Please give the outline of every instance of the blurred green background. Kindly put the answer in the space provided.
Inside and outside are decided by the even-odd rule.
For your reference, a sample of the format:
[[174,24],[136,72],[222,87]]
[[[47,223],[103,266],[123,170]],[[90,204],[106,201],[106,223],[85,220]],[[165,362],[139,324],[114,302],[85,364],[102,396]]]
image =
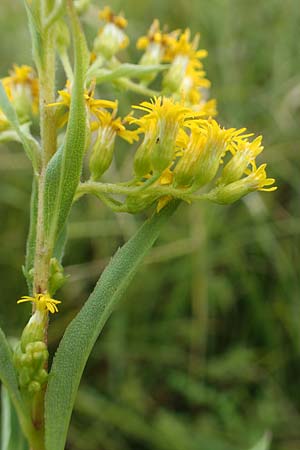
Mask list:
[[[277,178],[278,191],[270,194],[254,194],[231,206],[225,207],[209,204],[183,205],[165,228],[160,239],[136,277],[121,306],[110,320],[94,349],[84,375],[70,429],[68,450],[248,450],[267,432],[272,433],[272,450],[300,450],[300,292],[299,286],[300,176],[300,9],[298,0],[270,0],[251,2],[244,0],[132,0],[114,1],[108,2],[116,11],[123,10],[128,19],[131,44],[122,57],[139,60],[134,41],[146,31],[155,16],[172,28],[190,27],[193,33],[201,31],[201,46],[210,52],[205,64],[212,86],[212,97],[217,97],[220,123],[234,127],[245,126],[256,133],[264,135],[265,150],[262,158],[268,162],[268,175]],[[64,301],[59,314],[51,318],[50,345],[54,351],[66,325],[84,302],[110,256],[135,230],[144,217],[112,214],[95,199],[86,197],[73,210],[65,258],[66,272],[72,276],[57,297]],[[31,183],[30,167],[19,146],[0,146],[0,231],[1,235],[0,272],[1,293],[0,324],[10,336],[19,336],[28,318],[29,308],[16,306],[16,300],[27,291],[20,267],[23,264]],[[30,41],[22,1],[2,0],[0,8],[0,77],[4,76],[13,63],[31,63]],[[89,36],[94,35],[96,22],[93,12],[84,18]],[[130,155],[123,156],[123,165],[112,170],[126,178]],[[141,98],[122,94],[125,106]]]

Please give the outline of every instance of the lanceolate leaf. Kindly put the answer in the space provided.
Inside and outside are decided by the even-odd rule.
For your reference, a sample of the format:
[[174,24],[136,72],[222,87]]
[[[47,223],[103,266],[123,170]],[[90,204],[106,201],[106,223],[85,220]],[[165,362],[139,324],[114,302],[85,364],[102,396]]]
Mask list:
[[22,400],[18,386],[17,377],[13,364],[12,357],[12,352],[7,341],[3,332],[0,327],[0,379],[7,390],[9,394],[11,400],[18,414],[20,421],[22,422],[23,428],[28,428],[28,422],[27,413],[24,408]]
[[75,68],[74,83],[72,88],[71,103],[68,124],[64,144],[56,153],[48,165],[46,176],[45,189],[45,223],[46,233],[50,242],[53,247],[56,238],[65,223],[70,210],[75,192],[79,183],[85,146],[86,126],[86,112],[84,96],[84,81],[87,65],[87,50],[84,36],[77,18],[72,11],[71,16],[72,31],[74,40],[75,62]]
[[89,77],[96,76],[97,83],[101,83],[115,80],[122,77],[133,78],[139,78],[145,75],[165,70],[170,66],[166,64],[162,65],[161,64],[155,65],[138,65],[125,63],[121,65],[121,66],[111,70],[105,69],[99,69],[94,73],[89,74]]
[[177,203],[173,202],[168,205],[158,214],[144,223],[134,236],[117,252],[100,278],[93,292],[79,313],[67,328],[54,358],[46,394],[45,408],[46,428],[46,450],[63,450],[64,448],[70,419],[76,395],[82,374],[89,355],[95,342],[116,304],[120,300],[138,269],[144,257],[156,240],[163,225],[175,210]]
[[25,439],[19,424],[19,421],[17,415],[9,397],[7,390],[4,386],[2,386],[1,393],[1,414],[2,418],[1,431],[1,450],[28,450],[28,446]]

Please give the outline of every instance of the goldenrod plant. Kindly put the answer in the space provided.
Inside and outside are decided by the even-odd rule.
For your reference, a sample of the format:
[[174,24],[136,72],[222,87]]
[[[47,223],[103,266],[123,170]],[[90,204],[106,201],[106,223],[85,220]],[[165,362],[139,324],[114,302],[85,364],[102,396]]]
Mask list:
[[[266,176],[266,164],[257,165],[256,158],[263,151],[262,136],[255,137],[245,129],[225,128],[216,120],[216,101],[209,98],[210,83],[204,70],[203,61],[208,52],[199,48],[199,35],[192,37],[189,29],[169,31],[155,20],[146,35],[138,39],[136,46],[142,53],[138,63],[121,62],[119,56],[130,43],[126,31],[127,21],[123,15],[116,15],[108,6],[99,12],[100,30],[89,47],[79,18],[90,6],[88,0],[24,0],[32,41],[34,67],[15,65],[0,85],[0,141],[14,141],[20,143],[31,162],[33,175],[29,230],[23,271],[29,290],[17,303],[32,303],[32,314],[13,350],[1,330],[0,335],[0,376],[4,386],[2,402],[3,408],[2,450],[24,449],[39,450],[64,450],[70,418],[81,377],[90,352],[106,321],[122,297],[146,254],[156,241],[163,226],[182,202],[185,209],[190,203],[208,201],[222,204],[229,204],[254,191],[275,191],[274,179]],[[62,266],[69,214],[73,204],[86,195],[96,196],[106,207],[117,213],[136,214],[147,210],[150,216],[131,239],[114,255],[89,297],[66,329],[50,367],[47,340],[49,317],[63,307],[61,300],[56,299],[56,293],[67,280]],[[110,169],[120,138],[133,148],[132,177],[128,180],[110,180]],[[135,92],[141,99],[124,118],[119,116],[119,107],[117,98],[97,98],[97,86],[110,82],[112,87]],[[65,74],[65,84],[58,92],[56,84],[57,57]]]

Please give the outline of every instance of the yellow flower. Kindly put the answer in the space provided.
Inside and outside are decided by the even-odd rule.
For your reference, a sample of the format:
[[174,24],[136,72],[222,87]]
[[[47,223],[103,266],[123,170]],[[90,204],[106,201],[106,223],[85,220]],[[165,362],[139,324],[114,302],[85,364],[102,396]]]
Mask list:
[[127,47],[129,40],[127,36],[124,31],[127,25],[127,20],[122,16],[118,16],[114,14],[110,8],[107,5],[103,10],[99,12],[99,18],[106,22],[103,28],[99,30],[98,36],[96,38],[94,42],[94,53],[103,55],[107,59],[109,59],[116,54],[119,50]]
[[140,130],[130,130],[126,128],[124,124],[130,122],[130,116],[125,117],[122,121],[121,117],[116,117],[117,113],[117,101],[116,106],[111,113],[105,110],[98,111],[97,116],[98,122],[94,122],[98,127],[93,129],[97,134],[96,140],[92,148],[89,164],[90,172],[94,181],[99,180],[104,172],[110,167],[113,157],[116,136],[118,136],[132,144],[134,141],[138,140]]
[[[165,33],[160,30],[160,26],[159,21],[155,19],[149,29],[147,36],[143,36],[138,39],[137,44],[137,48],[145,51],[140,61],[140,64],[145,65],[153,65],[158,64],[165,59],[166,53],[172,42],[175,41],[179,33],[179,29],[170,33]],[[141,78],[145,81],[149,83],[155,78],[156,74],[149,74]]]
[[133,108],[140,110],[147,113],[138,120],[141,126],[141,130],[146,135],[151,133],[151,139],[152,147],[147,153],[147,157],[150,158],[151,164],[153,170],[160,173],[168,167],[169,167],[173,160],[176,152],[177,138],[180,128],[186,120],[193,118],[194,113],[180,102],[176,102],[172,98],[162,97],[156,97],[150,102],[143,102],[139,105],[133,105]]
[[204,59],[207,55],[207,51],[203,49],[197,50],[200,38],[200,34],[198,33],[194,36],[194,40],[190,41],[191,35],[190,29],[186,29],[180,36],[179,39],[171,41],[168,49],[168,53],[166,55],[166,60],[173,61],[175,57],[179,55],[186,56],[189,60],[196,59]]
[[[251,191],[256,190],[268,192],[271,192],[277,190],[277,186],[272,186],[275,182],[275,179],[271,178],[267,178],[266,169],[267,164],[263,164],[258,168],[254,167],[252,171],[246,178],[242,179],[242,181],[245,180],[244,182],[248,185],[248,187]],[[265,187],[267,186],[271,186],[273,187]]]
[[184,97],[187,102],[192,105],[196,105],[203,101],[203,90],[210,88],[210,81],[206,79],[206,74],[203,69],[203,65],[201,60],[207,56],[207,51],[197,49],[199,42],[200,36],[198,33],[191,42],[191,36],[189,28],[180,35],[179,39],[174,39],[170,44],[167,51],[166,50],[165,60],[171,62],[171,67],[165,75],[163,80],[163,84],[166,91],[173,94],[176,93]]
[[170,33],[163,33],[160,29],[160,25],[158,19],[155,19],[149,29],[147,36],[143,36],[139,38],[136,45],[138,49],[147,50],[150,45],[154,44],[161,45],[164,50],[166,50],[176,38],[179,34],[179,30],[176,30]]
[[39,100],[39,89],[38,80],[32,67],[25,65],[20,66],[14,65],[9,76],[2,79],[3,85],[10,100],[14,102],[17,112],[26,114],[28,110],[35,114],[38,112]]
[[58,310],[57,305],[61,303],[62,302],[51,298],[49,294],[47,293],[43,293],[45,294],[37,294],[33,297],[29,296],[22,296],[20,300],[17,301],[18,304],[26,302],[32,302],[35,304],[37,312],[38,311],[48,311],[52,313],[58,312]]
[[99,18],[104,21],[108,23],[114,23],[118,28],[123,29],[127,27],[127,21],[123,16],[119,15],[120,16],[115,15],[109,6],[104,6],[103,10],[99,11]]
[[245,173],[249,175],[252,172],[249,168],[250,165],[252,169],[256,169],[255,158],[262,152],[264,147],[261,144],[262,140],[262,136],[259,136],[251,142],[241,136],[235,136],[231,141],[236,141],[233,148],[234,154],[230,161],[226,165],[223,170],[221,176],[218,181],[218,184],[228,184],[233,182],[239,179]]
[[267,178],[266,171],[266,164],[262,164],[259,168],[254,167],[249,175],[245,177],[233,182],[226,185],[220,185],[214,189],[209,193],[209,199],[217,203],[223,204],[227,204],[232,203],[251,192],[259,190],[269,192],[275,191],[278,188],[275,186],[271,186],[275,183],[275,179],[271,178]]
[[[98,128],[99,114],[106,108],[110,109],[115,110],[117,106],[117,101],[113,101],[102,99],[94,99],[94,85],[93,85],[89,90],[85,90],[84,97],[89,116],[91,129],[93,130]],[[70,104],[71,104],[71,84],[68,79],[65,89],[57,91],[59,95],[59,99],[57,102],[48,104],[47,107],[57,107],[61,106],[67,108],[67,112],[60,116],[58,124],[59,127],[63,127],[68,120]]]

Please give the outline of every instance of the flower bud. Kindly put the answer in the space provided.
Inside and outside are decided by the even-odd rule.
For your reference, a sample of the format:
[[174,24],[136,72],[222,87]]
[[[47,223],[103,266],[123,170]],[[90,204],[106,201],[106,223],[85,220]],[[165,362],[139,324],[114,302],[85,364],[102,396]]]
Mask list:
[[184,78],[189,61],[189,57],[183,55],[176,56],[169,69],[166,73],[163,79],[163,86],[166,92],[170,93],[179,92]]
[[56,258],[51,258],[50,263],[49,285],[49,294],[52,295],[59,289],[63,286],[66,281],[68,277],[64,275],[64,270],[62,265],[60,264]]
[[21,350],[25,353],[28,344],[33,343],[37,341],[43,341],[44,335],[45,330],[47,322],[47,315],[44,311],[36,310],[25,327],[22,334],[21,339]]
[[126,206],[128,210],[128,212],[133,213],[137,213],[142,211],[146,209],[152,205],[155,201],[157,199],[158,195],[141,194],[141,195],[137,196],[129,195],[126,200]]
[[114,152],[116,132],[112,128],[108,127],[101,127],[98,129],[98,133],[96,141],[93,146],[90,157],[89,164],[89,168],[91,173],[91,177],[93,181],[98,181],[101,177],[107,170],[110,166],[112,162]]
[[31,381],[28,386],[28,392],[31,394],[35,394],[41,390],[41,386],[39,382],[37,381]]
[[127,22],[125,18],[121,16],[116,16],[107,6],[104,10],[100,11],[99,16],[102,20],[106,21],[106,23],[99,33],[94,42],[94,52],[97,54],[103,55],[106,59],[110,59],[121,49],[125,48],[128,44],[129,41],[123,29],[127,26]]
[[151,156],[153,148],[157,139],[156,130],[156,120],[151,120],[148,124],[147,130],[144,130],[144,140],[138,148],[135,155],[134,162],[134,170],[136,175],[140,178],[148,174],[153,168],[151,162]]

